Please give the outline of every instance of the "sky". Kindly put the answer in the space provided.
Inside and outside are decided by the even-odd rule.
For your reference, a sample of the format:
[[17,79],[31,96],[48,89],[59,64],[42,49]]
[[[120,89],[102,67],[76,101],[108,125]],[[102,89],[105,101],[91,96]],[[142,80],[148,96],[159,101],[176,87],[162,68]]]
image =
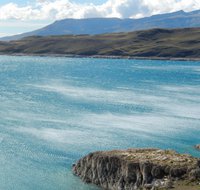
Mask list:
[[130,18],[140,18],[153,15],[178,11],[178,10],[191,11],[200,9],[200,0],[92,0],[26,0],[0,0],[0,36],[6,36],[25,32],[34,30],[40,28],[57,20],[68,18],[78,18],[107,17]]

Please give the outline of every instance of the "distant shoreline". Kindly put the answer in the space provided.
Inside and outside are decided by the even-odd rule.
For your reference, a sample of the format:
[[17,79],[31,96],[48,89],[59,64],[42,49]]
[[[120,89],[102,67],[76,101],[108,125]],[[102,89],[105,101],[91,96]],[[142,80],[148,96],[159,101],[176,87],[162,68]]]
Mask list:
[[5,53],[0,53],[0,56],[25,56],[29,57],[33,56],[44,57],[57,57],[74,58],[86,58],[103,59],[118,59],[135,60],[155,60],[172,61],[200,61],[200,58],[186,58],[164,57],[145,57],[127,56],[118,56],[98,55],[94,55],[90,56],[86,55],[81,55],[57,54],[34,54],[16,53],[9,53],[11,54]]

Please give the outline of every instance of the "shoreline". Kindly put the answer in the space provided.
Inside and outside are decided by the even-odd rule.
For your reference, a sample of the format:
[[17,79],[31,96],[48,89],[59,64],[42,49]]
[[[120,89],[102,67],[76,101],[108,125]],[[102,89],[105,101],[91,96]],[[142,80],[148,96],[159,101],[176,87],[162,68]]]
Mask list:
[[186,58],[164,57],[144,57],[126,56],[118,56],[112,55],[114,56],[106,55],[92,55],[90,56],[86,55],[82,55],[64,54],[35,54],[17,53],[0,53],[0,56],[19,56],[29,57],[33,56],[38,57],[52,57],[69,58],[83,58],[100,59],[116,59],[133,60],[152,60],[175,61],[194,61],[199,62],[200,60],[200,58]]

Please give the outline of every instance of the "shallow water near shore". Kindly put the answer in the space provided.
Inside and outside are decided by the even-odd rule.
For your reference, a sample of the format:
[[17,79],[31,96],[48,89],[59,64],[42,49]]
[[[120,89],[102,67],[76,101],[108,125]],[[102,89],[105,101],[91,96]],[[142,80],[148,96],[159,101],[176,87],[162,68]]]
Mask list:
[[77,58],[64,58],[0,56],[0,160],[1,164],[0,171],[0,189],[9,190],[33,190],[37,189],[44,190],[92,190],[99,189],[94,186],[84,184],[71,173],[71,165],[81,157],[90,152],[100,150],[121,149],[135,147],[154,147],[166,149],[174,149],[181,153],[188,153],[200,158],[200,153],[192,147],[200,142],[200,62],[183,61],[124,60]]

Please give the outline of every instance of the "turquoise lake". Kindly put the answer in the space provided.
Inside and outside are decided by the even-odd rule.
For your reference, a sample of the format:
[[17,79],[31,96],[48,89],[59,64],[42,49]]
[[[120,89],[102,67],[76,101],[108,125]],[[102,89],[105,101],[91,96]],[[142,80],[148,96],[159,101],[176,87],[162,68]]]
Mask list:
[[194,149],[193,145],[200,143],[200,62],[182,61],[125,60],[74,58],[28,57],[0,56],[0,185],[0,189],[5,190],[95,190],[99,188],[91,185],[86,185],[71,173],[71,165],[76,162],[79,158],[92,151],[116,149],[123,149],[135,147],[154,147],[166,149],[174,149],[182,153],[188,153],[200,158],[200,153]]

